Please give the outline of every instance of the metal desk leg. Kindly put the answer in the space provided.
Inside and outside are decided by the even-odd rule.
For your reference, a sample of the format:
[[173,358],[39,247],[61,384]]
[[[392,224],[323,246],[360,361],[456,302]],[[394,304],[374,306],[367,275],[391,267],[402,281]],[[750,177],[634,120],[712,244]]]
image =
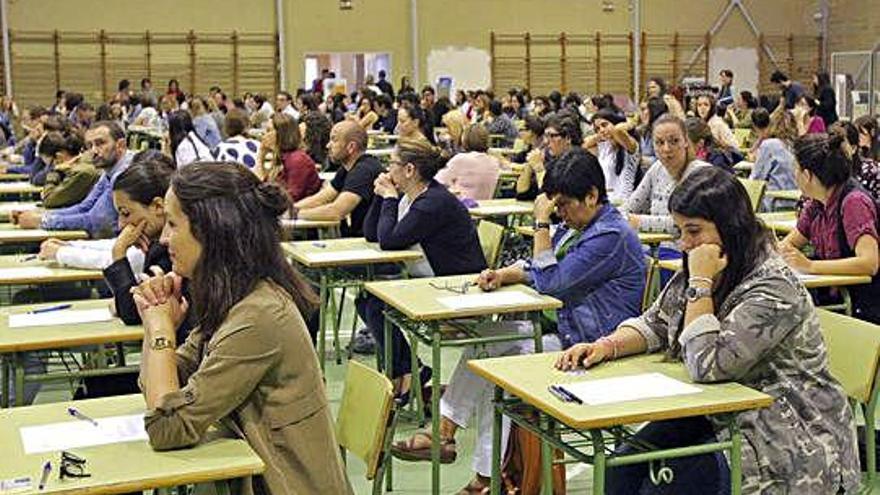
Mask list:
[[839,289],[843,302],[845,314],[848,316],[852,316],[852,304],[851,297],[847,288],[845,287],[839,287]]
[[731,439],[730,464],[731,490],[731,495],[740,495],[742,491],[742,436],[734,420],[730,422],[729,428]]
[[431,402],[432,420],[432,446],[431,450],[432,458],[432,494],[439,495],[440,489],[440,418],[439,407],[441,380],[441,335],[439,330],[439,326],[435,323],[430,323],[432,339],[432,398]]
[[19,407],[24,405],[24,378],[25,370],[24,355],[21,353],[14,353],[12,356],[12,364],[14,372],[15,388],[15,406]]
[[317,351],[322,374],[324,374],[325,366],[325,343],[327,314],[328,296],[327,278],[326,274],[322,271],[319,283],[319,296],[320,300],[317,345]]
[[501,448],[502,424],[503,414],[501,410],[503,398],[503,388],[496,386],[494,388],[494,404],[493,411],[494,417],[493,422],[491,480],[491,487],[490,494],[497,495],[501,493],[501,471],[502,457]]
[[[551,444],[542,438],[541,443],[541,460],[542,466],[541,491],[542,495],[553,495],[553,474],[552,469],[553,457]],[[547,431],[554,436],[554,432],[549,429],[551,421],[545,414],[539,412],[539,423],[542,431]]]
[[534,353],[543,353],[543,340],[541,318],[541,313],[537,312],[531,313],[531,318],[533,326],[535,348],[534,349]]
[[2,385],[2,392],[0,392],[0,408],[7,408],[10,406],[9,399],[11,385],[9,371],[9,358],[4,356],[0,356],[0,385]]
[[594,453],[593,472],[593,494],[605,494],[606,459],[603,436],[601,430],[590,430]]
[[[383,362],[381,367],[384,371],[389,380],[393,380],[392,371],[392,349],[391,345],[392,331],[392,325],[386,313],[386,317],[384,320],[384,325],[383,332],[384,330]],[[377,351],[377,361],[379,355]]]

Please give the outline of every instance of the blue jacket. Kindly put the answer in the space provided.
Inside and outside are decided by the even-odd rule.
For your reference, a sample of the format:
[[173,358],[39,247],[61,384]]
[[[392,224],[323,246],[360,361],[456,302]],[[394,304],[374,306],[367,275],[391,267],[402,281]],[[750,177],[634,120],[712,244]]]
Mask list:
[[42,161],[37,153],[37,144],[34,140],[28,139],[22,150],[22,165],[7,168],[6,173],[25,174],[32,175],[35,169],[42,165]]
[[552,239],[553,249],[542,252],[529,263],[527,273],[531,283],[539,292],[561,300],[564,306],[557,311],[558,334],[564,348],[583,342],[592,342],[605,335],[612,333],[623,320],[640,314],[642,297],[646,282],[645,259],[638,237],[620,213],[607,203],[598,210],[596,216],[571,246],[561,260],[557,260],[555,252],[571,231],[563,225],[558,228]]
[[133,154],[128,150],[111,170],[103,173],[87,196],[79,203],[69,207],[48,211],[43,215],[41,227],[48,230],[86,230],[92,238],[110,238],[116,233],[117,212],[113,204],[112,195],[112,186],[119,174],[129,167]]

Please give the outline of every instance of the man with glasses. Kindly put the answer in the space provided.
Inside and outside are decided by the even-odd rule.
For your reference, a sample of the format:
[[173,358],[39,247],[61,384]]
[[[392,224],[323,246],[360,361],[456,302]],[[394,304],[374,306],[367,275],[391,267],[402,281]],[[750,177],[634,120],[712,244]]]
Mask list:
[[109,238],[115,234],[117,215],[112,199],[112,186],[119,174],[128,168],[133,154],[127,150],[124,131],[117,123],[109,121],[100,121],[93,124],[86,133],[86,149],[91,155],[93,164],[103,173],[87,196],[80,202],[70,207],[47,211],[30,211],[13,214],[13,219],[22,228],[28,229],[41,228],[51,230],[86,230],[92,238]]

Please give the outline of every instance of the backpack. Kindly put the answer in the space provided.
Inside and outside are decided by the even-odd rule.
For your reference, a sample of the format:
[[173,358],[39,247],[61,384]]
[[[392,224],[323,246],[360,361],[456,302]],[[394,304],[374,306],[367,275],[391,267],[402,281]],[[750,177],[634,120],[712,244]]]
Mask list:
[[[511,422],[511,428],[509,438],[509,444],[502,468],[502,495],[539,495],[541,491],[542,474],[541,457],[541,440],[533,433]],[[552,470],[553,495],[566,495],[566,473],[564,464],[554,464]],[[553,453],[554,459],[562,459],[563,455],[562,451],[554,448]]]

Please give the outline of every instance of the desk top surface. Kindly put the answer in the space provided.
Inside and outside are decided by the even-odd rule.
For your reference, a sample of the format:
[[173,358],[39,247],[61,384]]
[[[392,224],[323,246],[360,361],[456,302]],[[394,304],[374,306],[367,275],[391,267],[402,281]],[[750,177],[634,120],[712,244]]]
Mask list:
[[[871,277],[867,276],[845,275],[822,275],[804,274],[798,273],[798,277],[806,288],[810,289],[824,287],[841,287],[845,286],[866,284],[871,282]],[[681,259],[672,259],[670,260],[662,260],[658,261],[658,266],[663,269],[678,271],[682,269],[682,263]]]
[[[0,442],[4,447],[4,462],[0,463],[0,480],[29,476],[33,482],[31,490],[16,493],[124,493],[149,489],[235,478],[259,474],[264,471],[264,463],[243,439],[211,438],[194,448],[156,453],[145,440],[78,448],[72,452],[87,460],[86,471],[93,476],[86,478],[59,480],[60,453],[25,454],[19,432],[21,427],[77,420],[67,414],[67,407],[75,405],[84,415],[96,418],[144,413],[145,405],[141,395],[127,395],[100,399],[40,405],[0,410]],[[46,489],[37,491],[43,464],[49,460],[53,467]]]
[[[678,362],[663,362],[663,354],[640,355],[600,364],[579,375],[556,370],[553,366],[560,352],[473,360],[467,362],[470,369],[480,376],[555,418],[570,427],[582,430],[701,415],[705,415],[767,407],[773,402],[770,396],[733,382],[718,384],[692,384],[684,366]],[[656,372],[693,385],[702,390],[698,393],[596,405],[583,405],[560,401],[547,390],[550,385],[571,383]]]
[[[142,340],[145,333],[141,325],[127,326],[119,318],[98,322],[10,328],[9,323],[9,315],[23,313],[35,309],[67,304],[62,302],[12,306],[0,308],[0,353],[20,352],[49,349],[60,349],[84,345],[91,345]],[[85,310],[106,308],[111,300],[101,300],[70,301],[73,310]]]
[[378,243],[371,243],[362,238],[346,238],[317,241],[299,241],[282,243],[283,250],[296,261],[309,268],[318,268],[389,263],[396,263],[421,259],[423,255],[421,251],[410,250],[388,251],[380,249]]
[[412,320],[420,321],[443,320],[505,313],[538,311],[561,308],[562,302],[549,296],[542,295],[533,289],[523,284],[509,285],[492,293],[519,292],[529,297],[511,302],[484,300],[482,304],[473,304],[466,307],[451,307],[445,302],[448,298],[487,295],[476,286],[469,286],[465,294],[458,292],[463,286],[476,280],[478,274],[375,282],[365,283],[365,289]]

